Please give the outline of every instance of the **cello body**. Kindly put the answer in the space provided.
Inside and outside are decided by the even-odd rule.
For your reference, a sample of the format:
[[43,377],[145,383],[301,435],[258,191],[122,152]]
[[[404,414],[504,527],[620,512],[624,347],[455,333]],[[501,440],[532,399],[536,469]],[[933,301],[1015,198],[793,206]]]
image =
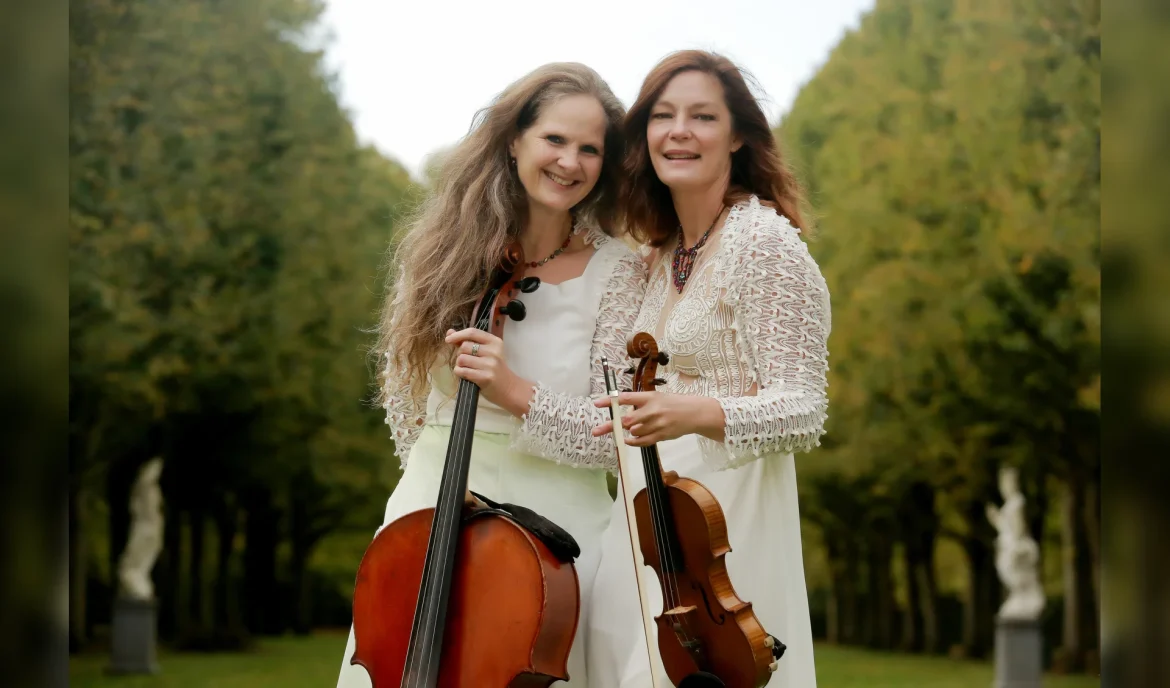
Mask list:
[[[542,542],[507,518],[494,515],[471,515],[461,530],[457,555],[460,565],[453,579],[443,646],[443,661],[437,677],[438,688],[542,687],[567,678],[567,658],[579,617],[578,580],[574,566],[558,561]],[[407,654],[434,509],[423,509],[406,515],[383,528],[368,549],[356,579],[364,605],[379,611],[374,614],[354,614],[355,658],[369,673],[374,687],[404,685]],[[485,645],[492,645],[493,651],[485,652]]]
[[[355,648],[351,663],[365,668],[374,688],[515,688],[544,687],[557,680],[568,680],[567,663],[578,621],[580,603],[577,573],[571,559],[556,558],[547,545],[503,511],[465,503],[479,394],[477,385],[464,379],[459,382],[451,431],[436,506],[408,513],[383,527],[365,552],[355,582],[353,619]],[[538,278],[522,278],[523,256],[518,242],[511,243],[473,311],[473,326],[502,338],[505,317],[523,320],[526,308],[512,296],[539,288]]]

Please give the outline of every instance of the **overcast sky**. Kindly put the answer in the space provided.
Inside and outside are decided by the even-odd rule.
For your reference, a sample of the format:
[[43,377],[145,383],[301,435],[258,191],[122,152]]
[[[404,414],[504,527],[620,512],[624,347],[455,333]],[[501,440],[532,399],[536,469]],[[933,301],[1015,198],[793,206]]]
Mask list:
[[426,155],[461,138],[467,131],[473,115],[508,84],[539,65],[555,61],[579,61],[597,70],[627,107],[632,103],[644,77],[659,59],[673,50],[699,47],[723,53],[751,72],[768,95],[767,112],[774,123],[790,106],[801,85],[812,76],[847,29],[855,27],[861,15],[872,7],[873,0],[680,0],[657,2],[634,0],[579,0],[575,2],[462,0],[453,1],[327,0],[326,25],[334,36],[327,61],[340,78],[344,106],[351,111],[360,138],[399,160],[416,175]]

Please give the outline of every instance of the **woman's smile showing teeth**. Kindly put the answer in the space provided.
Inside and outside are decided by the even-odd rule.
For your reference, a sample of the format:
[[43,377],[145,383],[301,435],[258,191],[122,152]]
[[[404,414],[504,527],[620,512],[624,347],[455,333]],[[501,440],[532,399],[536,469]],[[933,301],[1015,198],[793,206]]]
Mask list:
[[545,176],[546,176],[557,184],[563,187],[570,187],[576,185],[576,181],[566,179],[548,171],[544,171]]
[[674,161],[685,160],[696,160],[700,157],[697,153],[681,150],[669,150],[663,154],[666,159]]

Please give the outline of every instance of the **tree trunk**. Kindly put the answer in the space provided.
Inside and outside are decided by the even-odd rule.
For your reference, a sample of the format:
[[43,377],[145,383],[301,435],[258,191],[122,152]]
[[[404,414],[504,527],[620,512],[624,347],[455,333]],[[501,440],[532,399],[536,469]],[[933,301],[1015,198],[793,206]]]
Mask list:
[[917,572],[919,579],[918,591],[919,589],[922,620],[922,650],[928,654],[935,654],[941,651],[941,643],[939,633],[938,610],[937,606],[938,594],[937,578],[935,572],[934,556],[935,540],[933,533],[927,541],[928,546],[923,552],[923,557]]
[[903,652],[919,652],[922,648],[922,638],[923,616],[919,571],[921,556],[916,546],[906,542],[903,548],[903,554],[907,591],[906,596],[907,604],[902,616],[901,640],[898,648]]
[[276,552],[279,541],[279,514],[273,505],[271,492],[263,486],[250,491],[246,499],[246,510],[244,568],[245,622],[248,630],[255,634],[278,635],[285,629],[279,607]]
[[87,539],[82,524],[86,522],[85,513],[85,492],[78,484],[75,476],[70,488],[68,521],[69,555],[69,649],[71,653],[84,649],[88,641],[87,611],[88,557]]
[[837,540],[829,529],[823,529],[830,579],[830,588],[826,606],[826,639],[829,645],[839,645],[842,641],[842,633],[844,606],[842,600],[845,572],[845,567]]
[[845,541],[843,562],[844,570],[841,577],[843,610],[842,627],[842,642],[846,644],[855,645],[859,643],[861,632],[859,620],[859,596],[857,575],[859,570],[859,558],[856,544],[851,538]]
[[[169,501],[164,524],[164,544],[156,570],[156,578],[159,583],[158,591],[159,603],[159,638],[173,641],[178,638],[181,629],[186,626],[186,605],[182,593],[183,513],[177,504]],[[164,471],[164,490],[166,490],[166,472]],[[172,494],[172,490],[167,490],[163,495]]]
[[291,546],[290,574],[291,582],[289,593],[291,598],[290,604],[294,612],[292,622],[294,634],[307,635],[311,630],[311,616],[309,588],[307,573],[307,563],[314,543],[312,535],[306,506],[303,500],[297,500],[292,504],[290,524]]
[[937,587],[934,569],[934,555],[940,524],[936,506],[936,491],[933,485],[925,481],[917,481],[909,486],[899,513],[900,526],[905,547],[906,572],[908,589],[908,612],[903,617],[910,625],[903,633],[902,646],[911,651],[921,650],[927,653],[935,653],[939,651],[937,608]]
[[196,637],[203,638],[207,629],[206,617],[204,565],[205,543],[205,526],[206,518],[202,508],[196,506],[189,511],[190,553],[188,581],[188,593],[190,629]]
[[235,539],[238,528],[238,511],[230,497],[218,500],[215,517],[217,533],[217,571],[215,585],[213,625],[218,630],[229,632],[238,630],[239,622],[235,597],[233,590],[231,565]]
[[1095,612],[1095,617],[1100,619],[1101,599],[1100,581],[1101,571],[1101,544],[1100,540],[1101,506],[1099,497],[1100,491],[1100,473],[1094,473],[1086,486],[1085,499],[1086,508],[1085,515],[1086,541],[1088,546],[1092,583],[1092,608]]
[[108,470],[106,489],[108,512],[109,546],[109,566],[111,590],[116,593],[118,586],[117,574],[119,561],[128,541],[130,521],[129,500],[133,479],[133,471],[128,460],[121,458],[110,461]]
[[[973,528],[973,535],[965,540],[964,547],[968,562],[968,585],[964,605],[963,642],[965,655],[972,658],[984,658],[990,647],[994,632],[994,615],[1001,603],[997,575],[994,568],[994,557],[992,549],[983,538],[978,536],[978,530]],[[973,525],[969,512],[968,524]]]
[[873,636],[871,646],[883,650],[890,650],[893,646],[895,603],[891,566],[893,555],[892,541],[887,533],[875,532],[870,544],[869,553],[870,588],[871,606],[873,614]]
[[1086,652],[1095,647],[1096,640],[1094,630],[1095,619],[1092,590],[1092,563],[1086,525],[1086,487],[1083,474],[1076,470],[1072,470],[1065,485],[1062,503],[1062,557],[1064,608],[1061,659],[1062,669],[1071,672],[1084,670]]

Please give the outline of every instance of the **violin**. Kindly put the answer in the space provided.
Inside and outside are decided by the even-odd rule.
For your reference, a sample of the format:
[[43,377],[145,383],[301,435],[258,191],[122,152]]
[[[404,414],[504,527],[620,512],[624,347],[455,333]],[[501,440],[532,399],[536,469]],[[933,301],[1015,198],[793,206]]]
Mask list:
[[[351,664],[363,666],[374,688],[492,688],[546,686],[557,680],[568,680],[567,661],[578,623],[580,602],[577,572],[571,560],[556,556],[545,542],[500,509],[465,505],[479,386],[460,379],[453,424],[436,506],[406,514],[381,529],[365,552],[356,577],[353,611],[355,649]],[[475,326],[501,338],[505,316],[518,321],[525,317],[524,304],[513,296],[534,291],[541,284],[537,277],[523,277],[523,255],[518,242],[511,243],[473,310]]]
[[[730,549],[724,512],[713,494],[699,482],[662,469],[656,444],[640,448],[646,486],[632,498],[631,543],[641,551],[644,564],[652,568],[658,577],[663,596],[663,613],[654,618],[657,628],[658,650],[669,679],[677,688],[760,688],[768,683],[786,647],[765,631],[748,602],[739,598],[734,590],[724,560]],[[627,342],[627,353],[639,362],[633,370],[633,391],[651,391],[666,381],[656,377],[657,366],[670,362],[667,353],[659,351],[655,338],[645,332],[637,334]],[[621,419],[615,391],[611,393],[611,409],[620,458],[627,445],[618,437]]]

